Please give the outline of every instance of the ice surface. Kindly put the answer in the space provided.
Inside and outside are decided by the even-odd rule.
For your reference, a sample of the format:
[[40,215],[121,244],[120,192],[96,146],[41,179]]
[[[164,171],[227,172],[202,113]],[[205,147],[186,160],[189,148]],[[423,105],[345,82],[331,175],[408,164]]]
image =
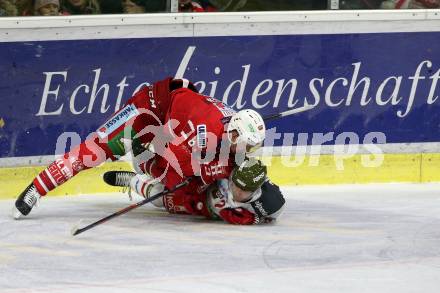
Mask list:
[[11,220],[10,213],[13,200],[0,200],[0,292],[243,292],[324,292],[328,293],[353,292],[440,292],[440,185],[409,185],[392,184],[327,187],[298,187],[282,188],[287,196],[287,207],[278,224],[255,226],[235,226],[194,217],[170,215],[151,206],[142,207],[74,237],[70,235],[71,228],[81,218],[84,226],[130,204],[125,195],[93,195],[43,198],[39,207],[26,218],[19,221]]

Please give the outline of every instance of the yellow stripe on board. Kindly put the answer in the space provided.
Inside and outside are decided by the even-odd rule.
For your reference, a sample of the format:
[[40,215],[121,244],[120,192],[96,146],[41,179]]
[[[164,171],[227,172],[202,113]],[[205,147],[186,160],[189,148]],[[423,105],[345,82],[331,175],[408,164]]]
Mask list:
[[[306,156],[304,162],[298,166],[292,168],[293,162],[292,157],[282,157],[264,158],[263,161],[270,166],[269,171],[269,177],[274,182],[280,185],[326,184],[376,183],[391,182],[420,182],[420,166],[421,154],[386,154],[381,165],[374,167],[365,167],[362,159],[364,155],[356,155],[348,159],[338,158],[332,155]],[[289,167],[288,163],[292,164]]]
[[[364,166],[367,159],[374,159],[374,155],[357,155],[347,158],[336,157],[332,155],[310,156],[305,156],[304,160],[294,161],[295,157],[264,157],[263,161],[268,165],[269,175],[272,181],[280,185],[330,184],[373,183],[400,182],[411,182],[415,183],[428,182],[440,182],[440,154],[384,154],[382,165],[375,167],[368,167]],[[83,171],[66,183],[48,194],[51,195],[67,195],[97,193],[116,192],[121,189],[106,185],[102,179],[102,173],[111,170],[131,170],[129,163],[123,162],[104,163],[105,164],[97,168]],[[15,168],[0,168],[0,198],[16,198],[22,191],[44,167],[17,167]]]
[[[102,176],[106,171],[115,170],[133,170],[128,162],[113,162],[111,163],[106,163],[99,167],[83,171],[64,184],[49,193],[49,195],[69,195],[112,192],[116,192],[122,188],[112,187],[104,183]],[[5,168],[0,168],[0,199],[12,198],[16,198],[45,167],[41,166],[37,167],[27,167]]]
[[440,154],[383,154],[383,162],[379,166],[371,167],[367,167],[366,164],[368,159],[374,160],[373,155],[356,155],[346,159],[332,155],[306,156],[303,162],[300,165],[301,160],[295,164],[294,157],[266,157],[262,160],[269,166],[268,170],[269,176],[272,181],[280,185],[330,184],[336,184],[406,182],[420,183],[431,182],[440,182]]
[[424,182],[439,182],[440,180],[440,154],[423,154],[422,166],[423,166],[421,174],[421,181]]

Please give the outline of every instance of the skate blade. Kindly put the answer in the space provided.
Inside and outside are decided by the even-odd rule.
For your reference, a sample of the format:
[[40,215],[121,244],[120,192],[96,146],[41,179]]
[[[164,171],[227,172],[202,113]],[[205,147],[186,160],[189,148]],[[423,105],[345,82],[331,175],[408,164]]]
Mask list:
[[15,204],[12,209],[12,216],[15,220],[19,220],[23,215],[22,214],[15,206]]

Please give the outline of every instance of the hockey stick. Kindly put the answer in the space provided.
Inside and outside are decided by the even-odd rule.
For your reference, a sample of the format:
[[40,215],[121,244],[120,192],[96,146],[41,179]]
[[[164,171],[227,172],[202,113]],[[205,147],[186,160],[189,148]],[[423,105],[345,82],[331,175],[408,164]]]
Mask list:
[[168,193],[173,192],[178,189],[186,185],[191,181],[192,177],[188,177],[184,182],[178,184],[169,190],[165,190],[161,192],[143,200],[137,203],[131,205],[99,220],[80,229],[77,224],[72,228],[71,232],[72,236],[74,236],[86,231],[96,226],[106,222],[111,219],[126,213],[136,208],[146,204],[155,200],[159,198]]
[[306,103],[304,106],[294,109],[289,110],[282,112],[274,114],[270,114],[263,117],[263,120],[267,121],[270,120],[296,114],[301,113],[312,109],[317,105],[310,105]]

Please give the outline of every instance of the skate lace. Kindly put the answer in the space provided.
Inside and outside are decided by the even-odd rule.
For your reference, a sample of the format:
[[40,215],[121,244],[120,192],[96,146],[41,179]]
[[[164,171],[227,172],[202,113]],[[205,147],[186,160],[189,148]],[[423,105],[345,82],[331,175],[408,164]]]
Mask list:
[[116,185],[121,186],[122,186],[122,192],[124,193],[128,193],[128,195],[131,202],[133,200],[131,192],[130,181],[133,176],[133,174],[129,173],[119,173],[118,175],[117,173],[115,180]]
[[40,198],[40,196],[35,186],[32,186],[28,191],[24,197],[23,200],[29,207],[33,207],[34,205],[38,203],[38,201]]
[[129,186],[123,186],[122,191],[122,193],[127,193],[130,200],[131,201],[133,200],[131,192],[131,187]]
[[115,184],[118,186],[121,186],[125,188],[130,186],[130,181],[133,176],[133,174],[129,173],[120,173],[116,175],[115,182],[116,180]]

